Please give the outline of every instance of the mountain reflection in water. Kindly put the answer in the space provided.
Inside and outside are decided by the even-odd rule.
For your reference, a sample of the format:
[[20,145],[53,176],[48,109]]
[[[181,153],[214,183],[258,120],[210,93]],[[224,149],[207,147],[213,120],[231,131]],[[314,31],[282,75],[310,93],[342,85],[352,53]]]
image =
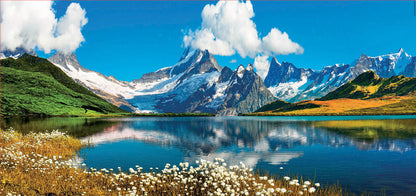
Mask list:
[[166,118],[154,117],[134,118],[57,118],[35,119],[2,119],[2,128],[12,127],[25,133],[32,130],[59,129],[84,140],[95,144],[92,148],[88,147],[81,150],[79,159],[89,167],[100,168],[115,168],[119,166],[126,172],[129,167],[142,166],[144,170],[157,167],[163,168],[167,162],[173,165],[185,161],[192,163],[200,159],[212,160],[217,157],[225,159],[228,164],[237,164],[243,161],[247,166],[276,175],[300,175],[306,179],[315,179],[322,184],[339,184],[355,193],[366,191],[371,194],[380,194],[380,190],[385,190],[386,195],[413,195],[416,191],[416,177],[416,116],[334,116],[330,117],[192,117]]
[[[166,146],[175,146],[182,150],[189,161],[203,158],[208,160],[219,157],[226,159],[246,161],[248,165],[255,166],[257,160],[261,159],[272,164],[287,163],[290,159],[302,156],[303,152],[279,152],[283,149],[289,149],[299,146],[309,146],[317,144],[330,147],[353,146],[361,150],[391,151],[402,152],[415,149],[416,143],[416,138],[378,138],[367,139],[358,138],[343,131],[337,131],[336,124],[343,125],[337,129],[345,129],[345,122],[350,125],[364,124],[368,126],[362,126],[363,131],[368,131],[372,124],[374,128],[382,131],[397,132],[399,130],[393,130],[394,124],[412,123],[416,120],[409,119],[405,120],[372,120],[368,122],[364,120],[342,121],[298,121],[291,122],[268,120],[244,120],[236,118],[195,118],[191,120],[187,118],[128,118],[126,119],[115,119],[118,123],[106,128],[102,132],[83,138],[83,140],[96,144],[112,142],[129,139]],[[415,133],[414,127],[408,126],[406,131],[400,126],[405,136]],[[240,148],[238,152],[225,151],[216,152],[225,148]],[[358,125],[353,127],[356,132],[360,131]]]

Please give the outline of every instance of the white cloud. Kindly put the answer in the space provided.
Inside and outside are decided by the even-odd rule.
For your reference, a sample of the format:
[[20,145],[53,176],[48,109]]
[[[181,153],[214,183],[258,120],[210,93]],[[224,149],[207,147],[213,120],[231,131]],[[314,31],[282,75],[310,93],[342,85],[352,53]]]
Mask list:
[[228,62],[230,63],[236,63],[238,61],[235,59],[233,59]]
[[190,31],[188,35],[184,36],[184,42],[186,47],[190,46],[193,48],[198,48],[203,50],[208,49],[211,53],[220,55],[225,56],[230,56],[234,54],[235,54],[235,52],[231,46],[231,45],[224,41],[220,39],[216,39],[213,33],[210,31],[206,29],[201,29],[203,30],[198,30],[195,32]]
[[48,53],[52,50],[56,50],[68,53],[76,50],[84,40],[81,29],[89,20],[85,17],[86,11],[77,3],[71,3],[68,7],[64,16],[58,19],[55,16],[55,11],[52,7],[53,3],[52,1],[1,1],[1,45],[2,49],[14,50],[18,47],[22,47],[29,50],[36,48],[45,52]]
[[259,55],[255,58],[253,66],[256,70],[257,74],[262,78],[263,78],[264,80],[267,75],[269,69],[270,63],[268,60],[269,56],[265,55],[266,56]]
[[234,55],[236,51],[243,59],[247,56],[253,58],[257,55],[273,55],[294,53],[299,54],[303,53],[303,49],[299,44],[292,42],[287,33],[279,31],[277,28],[273,28],[265,37],[261,39],[257,30],[256,25],[253,21],[254,13],[253,7],[250,1],[243,2],[237,1],[220,1],[215,4],[209,4],[205,6],[201,14],[202,20],[201,28],[194,31],[190,31],[185,35],[183,40],[186,47],[190,46],[196,49],[207,49],[212,53],[217,55],[228,56]]
[[269,34],[264,37],[263,36],[262,48],[265,53],[270,55],[271,54],[281,54],[285,55],[291,53],[302,54],[304,50],[298,43],[292,42],[287,33],[285,32],[282,33],[281,31],[275,28],[273,28],[269,33]]

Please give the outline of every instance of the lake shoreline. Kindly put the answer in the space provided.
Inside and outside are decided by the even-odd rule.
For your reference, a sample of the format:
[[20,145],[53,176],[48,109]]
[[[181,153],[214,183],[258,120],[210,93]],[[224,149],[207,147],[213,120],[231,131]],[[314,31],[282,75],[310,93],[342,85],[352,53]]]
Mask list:
[[[93,148],[88,147],[81,149],[79,159],[89,167],[98,168],[114,168],[121,167],[123,172],[127,172],[137,164],[144,168],[145,173],[150,168],[163,168],[165,162],[176,166],[182,162],[194,163],[202,159],[213,162],[215,157],[223,158],[230,165],[235,165],[241,161],[251,168],[269,173],[273,176],[292,175],[314,179],[322,184],[336,184],[338,180],[341,187],[348,187],[348,191],[359,195],[363,190],[376,195],[383,187],[387,194],[416,190],[416,186],[405,183],[416,177],[407,175],[409,169],[415,169],[413,163],[416,157],[415,145],[416,127],[416,116],[397,116],[365,116],[275,117],[222,117],[216,118],[198,117],[176,118],[154,117],[150,118],[142,117],[109,118],[59,117],[39,119],[33,118],[3,119],[1,123],[3,130],[12,127],[24,135],[29,134],[33,131],[46,134],[53,130],[58,130],[82,141],[93,143]],[[380,162],[394,167],[387,168],[378,166]],[[380,172],[387,172],[383,179],[377,177]],[[376,182],[370,185],[364,184],[367,180]],[[406,187],[407,190],[397,190],[399,186]],[[338,176],[350,176],[341,179]],[[362,171],[351,174],[355,170]]]
[[416,115],[416,112],[412,112],[410,113],[381,113],[383,114],[377,113],[371,113],[361,114],[357,114],[351,113],[353,114],[343,113],[332,113],[314,114],[290,114],[268,113],[254,113],[244,114],[241,116],[295,116],[299,117],[304,116],[345,116],[391,116],[410,115]]
[[[211,113],[155,113],[151,114],[143,113],[132,113],[130,114],[112,114],[104,115],[106,114],[100,115],[22,115],[4,116],[0,116],[0,118],[6,119],[15,118],[42,118],[61,117],[65,118],[66,117],[81,117],[89,118],[124,117],[226,117],[224,116],[217,116]],[[315,117],[324,116],[388,116],[415,115],[416,117],[416,112],[409,113],[373,113],[359,114],[337,113],[311,114],[289,114],[267,113],[254,113],[240,114],[233,117],[242,116],[270,116],[289,117],[293,116],[294,117],[300,117],[304,116],[309,117],[317,116]]]
[[119,114],[112,114],[92,115],[45,115],[41,114],[21,115],[15,115],[1,116],[0,118],[39,118],[60,117],[214,117],[215,115],[211,113],[123,113]]
[[223,159],[217,158],[214,162],[203,160],[197,161],[195,167],[187,162],[181,163],[177,166],[168,164],[162,169],[157,168],[151,172],[142,172],[142,168],[138,166],[134,169],[130,167],[129,172],[122,172],[120,168],[116,171],[112,169],[108,170],[106,168],[96,169],[92,168],[88,169],[86,165],[72,161],[78,149],[85,144],[76,139],[57,131],[49,133],[32,133],[25,136],[11,129],[1,132],[3,157],[1,170],[2,174],[2,191],[7,194],[40,195],[118,195],[150,195],[173,194],[209,195],[209,193],[218,193],[254,195],[280,193],[290,193],[302,195],[341,195],[346,192],[339,185],[328,185],[321,187],[320,183],[287,176],[274,177],[268,176],[261,176],[241,162],[237,165],[227,166]]

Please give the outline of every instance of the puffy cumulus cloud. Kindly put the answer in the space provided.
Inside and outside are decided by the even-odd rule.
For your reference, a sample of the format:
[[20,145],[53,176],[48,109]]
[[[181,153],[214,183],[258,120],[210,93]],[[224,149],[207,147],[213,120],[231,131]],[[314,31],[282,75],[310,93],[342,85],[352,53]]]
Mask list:
[[254,56],[258,47],[259,47],[260,43],[256,26],[251,19],[254,15],[253,7],[250,1],[246,3],[241,3],[238,1],[220,1],[215,5],[209,5],[205,6],[202,12],[202,29],[207,29],[211,31],[217,39],[222,40],[227,43],[243,57],[248,56]]
[[189,46],[200,49],[208,49],[211,53],[224,56],[234,55],[236,50],[242,57],[250,56],[254,57],[261,43],[259,39],[255,24],[251,19],[254,15],[252,4],[249,1],[245,3],[237,1],[219,1],[216,5],[210,4],[206,5],[203,10],[201,15],[202,17],[202,21],[201,28],[184,36],[184,42],[185,46]]
[[52,49],[67,53],[75,51],[84,40],[81,30],[88,21],[86,17],[86,11],[80,7],[79,3],[71,3],[68,7],[64,16],[58,19],[55,17],[55,13],[52,1],[1,1],[1,48],[4,49],[14,50],[18,47],[22,47],[29,50],[36,48],[50,54]]
[[269,56],[265,55],[264,56],[260,55],[259,55],[255,58],[253,66],[255,67],[257,73],[261,78],[265,79],[265,78],[267,75],[269,69],[270,63],[268,60]]
[[291,53],[302,54],[304,50],[298,43],[292,42],[287,33],[285,32],[282,33],[281,31],[275,28],[273,28],[269,33],[269,34],[264,37],[263,38],[262,46],[264,53],[269,54],[267,55],[276,54],[281,54],[285,55]]
[[192,48],[196,48],[204,50],[207,49],[212,53],[224,56],[230,56],[234,54],[235,54],[235,52],[231,45],[224,41],[220,39],[217,39],[212,32],[207,29],[203,29],[194,32],[190,31],[188,35],[184,36],[184,42],[186,47],[191,46]]
[[264,55],[260,58],[264,59],[271,55],[295,53],[299,54],[303,53],[303,48],[298,44],[291,40],[286,32],[282,32],[275,28],[270,31],[267,36],[260,38],[255,24],[252,19],[255,15],[252,5],[250,1],[243,2],[239,1],[220,1],[215,4],[209,4],[205,6],[202,12],[202,23],[200,28],[185,35],[183,40],[186,47],[190,46],[196,49],[207,49],[212,53],[218,55],[227,56],[234,55],[236,51],[243,59],[247,56],[253,58],[257,55]]

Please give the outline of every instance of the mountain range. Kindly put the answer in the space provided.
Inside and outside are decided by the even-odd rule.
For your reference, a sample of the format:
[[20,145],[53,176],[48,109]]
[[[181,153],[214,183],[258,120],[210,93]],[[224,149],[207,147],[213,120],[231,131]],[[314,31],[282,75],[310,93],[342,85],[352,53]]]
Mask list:
[[315,71],[310,69],[298,68],[293,64],[286,62],[279,63],[276,58],[272,59],[269,70],[264,82],[266,86],[272,93],[272,94],[280,99],[290,102],[297,102],[303,100],[309,100],[322,97],[323,96],[358,76],[358,75],[367,71],[372,70],[381,77],[386,78],[396,75],[403,75],[409,77],[416,77],[416,57],[409,56],[402,48],[396,53],[388,54],[374,57],[370,57],[363,54],[357,59],[350,64],[337,64],[325,67],[320,71]]
[[291,103],[279,100],[275,101],[260,108],[255,113],[249,115],[364,115],[403,114],[416,114],[416,77],[408,77],[401,75],[388,78],[382,78],[376,74],[372,69],[359,75],[354,80],[350,81],[319,99],[302,101],[295,103]]
[[235,115],[254,111],[262,106],[276,99],[265,86],[262,79],[255,72],[253,67],[250,63],[247,67],[240,65],[235,71],[227,67],[221,67],[213,55],[206,50],[192,50],[188,48],[184,52],[180,59],[175,65],[157,70],[157,71],[145,74],[139,79],[130,82],[120,81],[111,76],[107,77],[100,73],[88,70],[82,67],[77,60],[74,54],[67,55],[60,53],[56,53],[48,59],[80,84],[121,108],[136,112],[173,112],[177,113],[188,112],[213,113],[220,115]]
[[[220,66],[214,56],[206,50],[193,50],[187,47],[176,64],[145,74],[140,78],[130,82],[118,80],[112,76],[106,76],[100,73],[86,69],[79,63],[75,54],[66,54],[58,52],[48,59],[79,84],[83,86],[113,104],[129,112],[147,113],[176,112],[174,113],[189,112],[214,113],[218,115],[234,115],[256,111],[260,107],[278,99],[289,102],[295,102],[308,99],[313,99],[322,97],[368,70],[372,70],[382,77],[389,77],[395,75],[404,75],[410,77],[416,77],[416,58],[409,55],[402,49],[395,53],[373,57],[362,55],[350,64],[337,64],[325,67],[319,71],[310,69],[298,68],[293,64],[286,62],[280,63],[276,58],[272,59],[268,73],[264,80],[257,74],[251,64],[245,67],[241,65],[235,70]],[[15,53],[2,51],[2,58],[9,56],[16,58],[23,52],[31,52],[15,50]]]

